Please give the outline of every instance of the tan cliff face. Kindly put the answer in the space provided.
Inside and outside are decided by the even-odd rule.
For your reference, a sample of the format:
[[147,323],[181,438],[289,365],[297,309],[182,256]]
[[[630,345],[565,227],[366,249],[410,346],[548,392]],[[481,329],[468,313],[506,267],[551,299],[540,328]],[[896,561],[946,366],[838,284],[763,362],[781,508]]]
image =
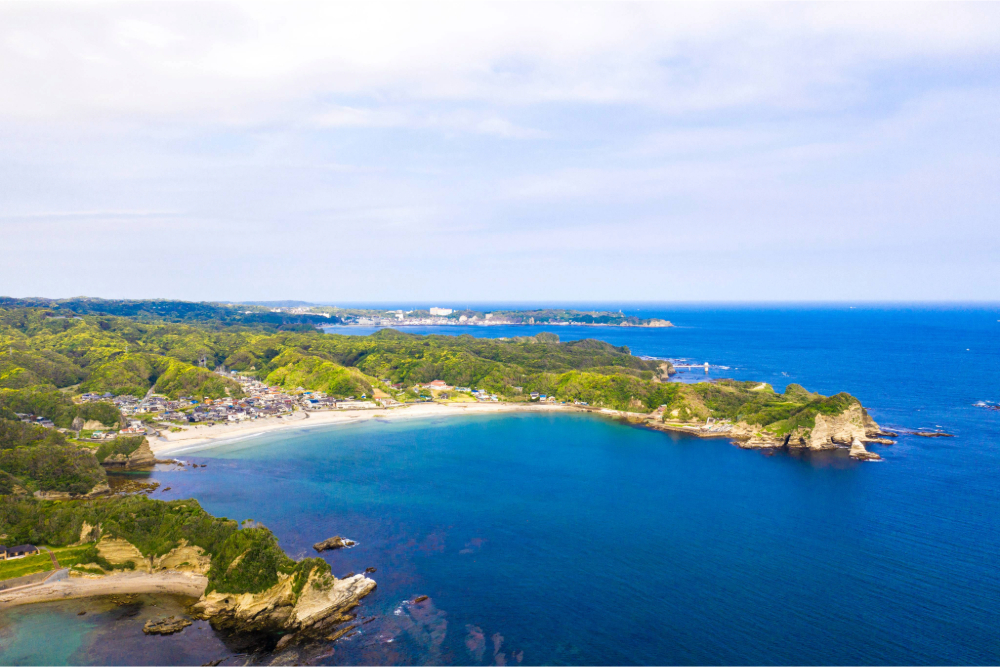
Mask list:
[[146,438],[143,438],[142,442],[138,448],[130,454],[116,454],[105,459],[101,464],[107,467],[115,467],[136,468],[152,466],[155,462],[155,457]]
[[276,631],[297,632],[323,622],[339,622],[346,619],[345,614],[376,587],[376,583],[362,574],[338,580],[331,575],[317,575],[313,572],[298,597],[294,594],[292,576],[281,575],[278,583],[269,589],[260,593],[231,594],[214,592],[206,593],[192,609],[196,613],[209,620],[215,628],[243,631],[272,632]]
[[814,427],[810,429],[799,428],[784,436],[772,433],[757,425],[752,425],[741,422],[735,425],[731,432],[732,437],[739,440],[740,446],[746,448],[765,448],[784,447],[820,450],[851,446],[854,441],[866,439],[866,415],[860,404],[855,404],[837,415],[816,414]]
[[153,567],[154,571],[173,570],[198,574],[207,574],[211,564],[211,558],[201,547],[188,545],[186,540],[182,540],[181,544],[159,558],[154,559]]
[[149,560],[145,558],[139,549],[124,539],[104,537],[97,545],[97,549],[100,555],[113,565],[119,565],[132,561],[135,571],[144,572],[150,572],[151,568]]
[[[205,593],[192,608],[194,614],[211,622],[213,627],[243,632],[279,632],[292,633],[311,628],[326,627],[350,619],[347,613],[376,588],[376,582],[360,574],[341,579],[313,570],[298,596],[293,589],[293,576],[279,574],[279,582],[267,590],[257,594]],[[201,548],[183,542],[169,552],[159,557],[145,557],[136,546],[123,539],[104,536],[96,545],[101,556],[114,565],[132,562],[135,572],[152,573],[178,571],[205,576],[211,565],[211,557]],[[99,528],[85,524],[81,532],[81,539],[101,534]]]
[[811,449],[828,449],[840,446],[850,446],[854,440],[866,438],[865,431],[863,409],[859,404],[854,404],[839,415],[830,416],[820,414],[815,417],[815,426],[806,438],[800,438],[800,442],[805,441],[805,446]]

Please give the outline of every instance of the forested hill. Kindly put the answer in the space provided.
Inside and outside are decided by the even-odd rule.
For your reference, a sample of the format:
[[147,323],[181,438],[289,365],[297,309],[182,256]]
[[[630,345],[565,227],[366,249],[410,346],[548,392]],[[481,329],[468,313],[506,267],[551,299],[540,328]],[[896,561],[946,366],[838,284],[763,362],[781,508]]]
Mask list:
[[[563,342],[552,333],[506,339],[487,339],[470,336],[413,335],[386,328],[368,336],[328,335],[308,326],[306,331],[281,331],[259,326],[226,323],[209,311],[191,310],[183,323],[147,312],[140,317],[87,314],[55,318],[51,307],[0,308],[0,409],[46,417],[62,428],[78,417],[90,420],[83,412],[99,410],[101,404],[78,404],[72,397],[85,392],[142,395],[151,390],[168,397],[243,398],[242,386],[230,377],[212,371],[221,366],[291,392],[316,389],[334,397],[369,396],[379,391],[403,401],[415,399],[419,385],[438,379],[455,386],[481,389],[506,401],[530,401],[532,393],[548,395],[552,400],[647,413],[664,406],[664,418],[695,421],[715,417],[784,429],[793,417],[808,426],[814,415],[845,410],[841,396],[828,399],[793,386],[780,395],[767,384],[744,383],[684,385],[666,381],[674,369],[666,362],[636,357],[626,348],[591,339]],[[117,420],[110,413],[101,423]]]
[[307,331],[283,331],[243,324],[228,324],[212,310],[199,310],[200,306],[187,311],[184,322],[173,321],[177,311],[163,317],[147,310],[135,317],[91,314],[55,315],[69,312],[68,307],[0,307],[0,402],[19,412],[48,415],[60,425],[72,417],[70,409],[58,410],[75,393],[89,392],[140,395],[150,390],[173,398],[182,395],[214,398],[240,395],[240,385],[211,371],[221,366],[288,388],[320,389],[336,396],[369,395],[375,385],[391,392],[389,385],[401,384],[407,387],[437,379],[456,385],[480,388],[512,400],[526,400],[531,391],[624,407],[637,400],[643,405],[658,406],[658,383],[673,371],[669,364],[634,357],[629,350],[592,339],[562,343],[553,333],[505,340],[478,339],[471,336],[416,336],[385,329],[369,336],[324,335],[310,326]]
[[305,330],[321,324],[335,324],[341,321],[336,315],[327,316],[320,314],[298,314],[273,311],[269,304],[235,304],[165,300],[158,299],[142,300],[111,300],[83,297],[61,299],[0,297],[0,308],[10,309],[35,308],[48,310],[52,318],[72,317],[86,315],[108,315],[140,319],[138,320],[196,323],[208,326],[225,326],[238,325],[275,330]]

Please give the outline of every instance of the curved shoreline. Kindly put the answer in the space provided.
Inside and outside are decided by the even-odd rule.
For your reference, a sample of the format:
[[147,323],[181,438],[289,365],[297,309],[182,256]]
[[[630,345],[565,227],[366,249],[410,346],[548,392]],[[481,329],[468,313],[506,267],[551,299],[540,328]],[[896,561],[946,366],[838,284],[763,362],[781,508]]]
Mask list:
[[165,571],[156,573],[128,573],[107,575],[98,577],[74,576],[50,583],[46,582],[27,586],[0,593],[0,609],[27,604],[120,594],[136,594],[140,593],[185,595],[194,598],[202,597],[209,580],[204,575],[175,571]]
[[457,403],[445,404],[432,402],[377,409],[339,410],[308,412],[295,412],[290,417],[269,418],[242,423],[213,426],[204,425],[188,427],[182,432],[162,432],[159,438],[149,438],[151,450],[157,455],[175,455],[191,450],[199,450],[273,432],[361,422],[378,418],[385,420],[443,417],[511,412],[596,411],[570,405],[531,403]]

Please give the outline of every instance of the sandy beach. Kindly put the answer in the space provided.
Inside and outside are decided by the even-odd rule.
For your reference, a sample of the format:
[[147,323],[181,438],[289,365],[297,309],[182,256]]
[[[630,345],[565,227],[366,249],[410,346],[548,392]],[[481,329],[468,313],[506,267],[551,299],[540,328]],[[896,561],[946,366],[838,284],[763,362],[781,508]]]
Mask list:
[[105,595],[146,593],[167,594],[179,594],[197,598],[202,595],[207,585],[206,576],[191,573],[174,571],[164,571],[156,573],[126,573],[94,577],[86,576],[76,576],[62,577],[53,582],[25,586],[0,593],[0,608],[26,604]]
[[279,431],[351,423],[374,419],[389,420],[487,414],[518,411],[542,412],[576,410],[575,406],[533,403],[421,403],[382,409],[338,410],[309,412],[301,411],[285,416],[219,425],[199,425],[187,427],[182,431],[174,432],[162,431],[160,436],[149,438],[151,450],[158,456],[176,455],[189,450],[201,449],[233,440]]

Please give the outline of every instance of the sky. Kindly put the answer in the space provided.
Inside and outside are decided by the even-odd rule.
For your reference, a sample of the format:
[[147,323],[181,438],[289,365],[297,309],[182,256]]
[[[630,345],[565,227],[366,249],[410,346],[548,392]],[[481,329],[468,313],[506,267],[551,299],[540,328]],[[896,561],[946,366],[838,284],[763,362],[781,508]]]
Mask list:
[[1000,300],[1000,5],[992,3],[778,4],[556,3],[102,3],[4,2],[0,15],[0,295],[208,300],[407,301],[765,301]]

